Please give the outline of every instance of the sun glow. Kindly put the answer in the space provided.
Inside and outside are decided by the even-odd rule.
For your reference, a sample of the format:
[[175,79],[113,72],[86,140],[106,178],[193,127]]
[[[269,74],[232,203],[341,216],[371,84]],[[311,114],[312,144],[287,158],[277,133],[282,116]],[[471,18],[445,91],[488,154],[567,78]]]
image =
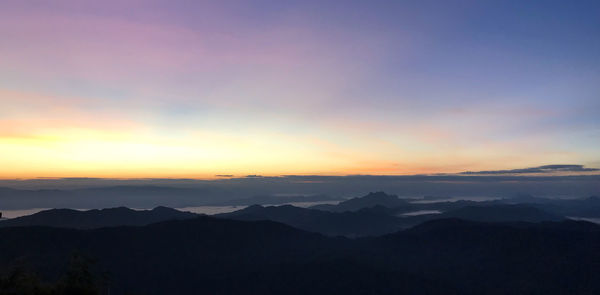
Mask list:
[[[183,138],[176,138],[149,134],[81,129],[72,129],[50,134],[40,134],[16,137],[0,137],[0,153],[11,157],[0,157],[0,165],[4,168],[2,177],[22,177],[45,176],[49,177],[72,176],[84,176],[99,177],[103,176],[138,177],[208,177],[218,174],[255,174],[274,175],[300,173],[336,172],[353,164],[349,159],[330,157],[327,151],[320,150],[318,146],[308,146],[299,140],[282,140],[281,136],[258,134],[243,136],[209,132],[196,132]],[[317,167],[328,167],[332,171],[319,171]]]

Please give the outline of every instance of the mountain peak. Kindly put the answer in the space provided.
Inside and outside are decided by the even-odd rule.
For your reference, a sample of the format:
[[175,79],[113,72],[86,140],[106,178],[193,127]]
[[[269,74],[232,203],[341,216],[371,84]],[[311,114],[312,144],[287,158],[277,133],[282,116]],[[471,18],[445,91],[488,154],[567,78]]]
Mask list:
[[150,211],[161,212],[169,212],[178,211],[178,210],[168,207],[162,206],[158,206],[154,208]]
[[371,192],[365,196],[361,197],[362,198],[381,199],[394,199],[394,200],[398,199],[398,196],[396,195],[389,195],[382,191],[378,191],[376,192]]

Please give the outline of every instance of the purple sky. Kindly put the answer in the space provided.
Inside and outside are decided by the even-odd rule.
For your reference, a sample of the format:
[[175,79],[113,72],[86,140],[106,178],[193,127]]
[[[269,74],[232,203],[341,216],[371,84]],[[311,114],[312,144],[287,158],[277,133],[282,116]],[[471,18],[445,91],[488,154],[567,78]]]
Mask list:
[[406,174],[508,169],[553,164],[578,164],[600,168],[600,2],[591,1],[56,1],[0,1],[0,178],[89,176],[94,177],[208,177],[218,174],[322,174]]

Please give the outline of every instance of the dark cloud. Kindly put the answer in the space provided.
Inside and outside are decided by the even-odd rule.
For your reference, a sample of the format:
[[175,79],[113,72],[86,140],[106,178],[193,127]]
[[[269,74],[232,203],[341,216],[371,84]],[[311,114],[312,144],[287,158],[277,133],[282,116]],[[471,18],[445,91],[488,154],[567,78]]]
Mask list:
[[568,172],[587,172],[600,171],[600,169],[594,168],[586,168],[582,165],[565,165],[561,164],[559,165],[547,165],[527,168],[506,170],[475,171],[470,171],[462,172],[459,174],[475,175],[508,174],[518,174],[541,173],[545,173]]

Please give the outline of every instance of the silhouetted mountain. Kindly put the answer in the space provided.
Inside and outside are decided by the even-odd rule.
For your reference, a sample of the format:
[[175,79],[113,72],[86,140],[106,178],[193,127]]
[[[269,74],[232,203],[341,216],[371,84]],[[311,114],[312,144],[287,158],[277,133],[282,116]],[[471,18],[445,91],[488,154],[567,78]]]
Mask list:
[[[555,221],[565,220],[564,217],[554,214],[526,205],[514,205],[500,204],[496,202],[484,202],[460,201],[456,202],[447,202],[436,204],[440,206],[428,206],[432,204],[426,204],[425,210],[433,210],[434,207],[437,210],[451,209],[440,214],[426,214],[402,217],[404,226],[410,227],[427,221],[441,219],[453,218],[473,221],[488,222],[532,222]],[[398,216],[407,216],[401,214]]]
[[396,213],[398,209],[385,207],[381,205],[361,209],[357,211],[334,212],[294,207],[289,205],[264,207],[259,205],[254,205],[238,211],[216,215],[217,217],[241,220],[268,220],[280,222],[303,230],[321,233],[327,235],[342,235],[350,237],[373,236],[390,233],[416,225],[429,220],[447,218],[458,218],[467,220],[487,222],[528,222],[557,221],[565,219],[561,216],[549,213],[533,207],[522,205],[510,205],[485,202],[484,205],[472,206],[478,202],[466,201],[462,202],[450,202],[438,204],[442,208],[453,208],[443,214],[431,214],[412,216],[405,216]]
[[328,204],[312,206],[311,209],[315,209],[334,212],[357,211],[364,208],[368,208],[376,206],[381,206],[391,208],[397,208],[403,206],[410,205],[407,201],[399,198],[395,195],[389,195],[383,192],[372,192],[367,195],[362,197],[357,198],[353,198],[342,202],[336,205],[330,205]]
[[408,221],[388,215],[381,206],[367,209],[363,209],[355,212],[330,212],[296,207],[289,205],[264,207],[259,205],[254,205],[244,209],[229,213],[219,214],[214,216],[225,218],[240,220],[268,220],[280,222],[301,229],[333,236],[340,235],[355,237],[360,236],[379,235],[394,232],[406,227]]
[[81,230],[39,227],[13,227],[0,229],[0,270],[6,270],[19,261],[26,263],[47,281],[55,281],[65,269],[69,257],[74,250],[96,261],[95,272],[109,274],[111,294],[338,294],[598,294],[600,290],[600,253],[597,249],[600,242],[600,227],[584,222],[560,222],[504,224],[496,223],[481,223],[452,219],[430,221],[412,229],[376,238],[353,239],[324,237],[270,221],[245,222],[207,217],[164,222],[141,227],[116,227],[91,230]]
[[552,213],[563,216],[600,218],[600,198],[596,196],[592,196],[587,198],[565,199],[555,199],[535,197],[527,194],[521,194],[511,198],[503,199],[502,202],[512,204],[526,204],[543,210]]
[[436,219],[443,218],[458,218],[468,220],[486,222],[504,222],[517,221],[530,222],[553,221],[559,221],[564,219],[564,217],[546,212],[533,207],[522,205],[492,205],[490,206],[468,206],[456,209],[443,213],[438,216],[435,216]]
[[530,207],[534,207],[545,212],[563,217],[564,216],[600,218],[600,198],[596,197],[592,197],[579,199],[552,199],[535,197],[528,195],[521,195],[514,198],[486,201],[473,201],[467,200],[449,201],[429,203],[413,203],[395,208],[396,213],[404,213],[409,211],[430,210],[437,210],[443,212],[447,212],[466,207],[480,207],[489,206],[512,205],[517,205]]
[[[310,208],[324,211],[337,212],[352,211],[379,206],[386,209],[380,208],[379,212],[395,216],[402,216],[407,213],[418,211],[439,211],[445,214],[437,216],[422,216],[413,219],[422,221],[437,218],[449,218],[454,217],[480,221],[532,221],[559,220],[564,216],[563,212],[574,212],[567,209],[575,207],[582,200],[552,200],[532,197],[528,195],[512,199],[485,201],[472,201],[468,200],[446,201],[426,203],[411,202],[405,199],[401,199],[394,195],[389,195],[382,192],[375,192],[362,197],[347,200],[336,205],[318,205]],[[537,205],[511,205],[521,200],[531,201],[538,200],[544,200]],[[595,205],[593,198],[585,204],[589,211],[595,211]],[[572,215],[575,216],[593,216],[590,212],[586,215]],[[565,206],[561,210],[555,207]],[[541,208],[548,208],[547,212]],[[583,214],[580,209],[578,213]]]
[[515,194],[517,195],[511,197],[502,199],[503,202],[514,204],[525,203],[545,203],[552,200],[546,198],[536,197],[530,194]]
[[547,202],[536,204],[534,205],[537,207],[552,213],[559,214],[564,216],[583,217],[600,218],[600,197],[593,196],[591,197],[582,199],[556,200],[551,200]]
[[185,219],[197,217],[198,215],[193,213],[180,211],[165,207],[157,207],[151,210],[134,210],[123,207],[105,209],[81,211],[69,209],[52,209],[39,212],[31,215],[5,220],[0,223],[0,227],[23,226],[43,226],[86,229],[115,226],[139,226],[174,219]]

